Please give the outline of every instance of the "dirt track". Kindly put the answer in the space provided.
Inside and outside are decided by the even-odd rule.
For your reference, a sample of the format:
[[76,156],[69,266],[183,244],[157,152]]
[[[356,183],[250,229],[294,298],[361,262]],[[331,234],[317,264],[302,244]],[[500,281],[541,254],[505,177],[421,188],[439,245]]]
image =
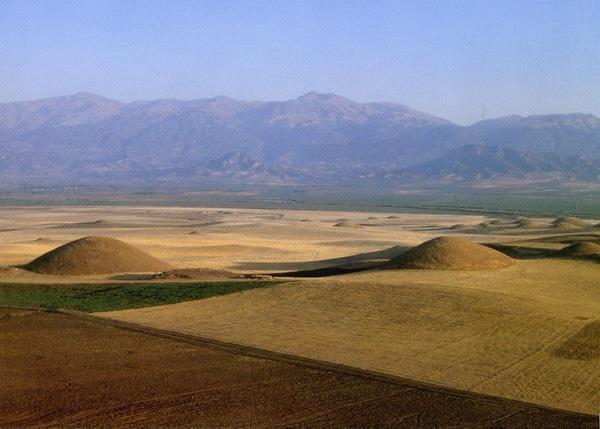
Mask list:
[[251,427],[449,427],[597,427],[596,417],[550,410],[504,400],[437,389],[399,380],[384,381],[368,374],[351,374],[344,370],[328,370],[283,362],[283,356],[275,360],[248,356],[252,350],[224,350],[219,346],[183,338],[171,339],[156,331],[153,335],[98,323],[69,315],[21,310],[0,310],[0,427],[42,426],[113,427],[150,426]]

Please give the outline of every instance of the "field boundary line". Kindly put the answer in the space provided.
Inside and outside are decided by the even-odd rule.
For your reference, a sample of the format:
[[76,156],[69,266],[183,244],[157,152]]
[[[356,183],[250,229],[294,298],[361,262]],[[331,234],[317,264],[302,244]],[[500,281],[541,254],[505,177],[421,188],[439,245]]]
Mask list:
[[344,375],[412,388],[416,390],[452,395],[462,398],[477,400],[486,400],[494,403],[503,404],[508,403],[528,409],[538,409],[597,419],[597,415],[522,401],[478,392],[473,392],[427,382],[410,379],[376,371],[289,354],[200,336],[188,334],[112,319],[98,315],[73,310],[10,306],[0,306],[0,308],[7,309],[36,311],[60,314],[116,328],[152,336],[170,339],[175,341],[218,349],[234,354],[280,362],[302,367],[337,373]]

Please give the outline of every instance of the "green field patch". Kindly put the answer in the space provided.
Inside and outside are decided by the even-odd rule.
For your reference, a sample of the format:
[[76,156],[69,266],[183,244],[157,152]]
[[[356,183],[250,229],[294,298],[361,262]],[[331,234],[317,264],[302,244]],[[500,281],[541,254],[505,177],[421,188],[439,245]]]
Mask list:
[[114,284],[71,284],[67,285],[29,284],[0,284],[0,306],[35,307],[54,309],[67,309],[88,312],[98,312],[155,306],[202,299],[270,286],[281,282],[267,281],[242,281],[183,283],[140,283]]

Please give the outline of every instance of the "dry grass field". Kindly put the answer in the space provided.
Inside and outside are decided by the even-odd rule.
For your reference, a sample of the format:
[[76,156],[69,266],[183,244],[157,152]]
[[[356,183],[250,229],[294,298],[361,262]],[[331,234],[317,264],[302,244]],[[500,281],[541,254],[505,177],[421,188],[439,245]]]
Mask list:
[[[86,236],[106,236],[124,241],[177,269],[197,267],[204,276],[212,270],[227,270],[236,273],[277,273],[304,270],[369,268],[387,261],[417,245],[438,236],[457,236],[476,242],[489,243],[516,259],[504,268],[484,270],[466,263],[470,270],[404,269],[371,269],[350,274],[314,278],[286,277],[287,282],[213,298],[155,307],[101,313],[97,316],[371,370],[419,381],[595,415],[600,407],[600,255],[559,251],[579,241],[600,244],[599,220],[502,218],[482,215],[396,214],[371,213],[141,207],[68,207],[10,208],[0,208],[0,266],[21,265],[62,244]],[[57,284],[62,283],[149,281],[148,274],[130,273],[77,276],[40,275],[21,269],[7,268],[0,271],[0,282]],[[447,260],[478,251],[476,246]],[[586,252],[595,246],[585,245]]]

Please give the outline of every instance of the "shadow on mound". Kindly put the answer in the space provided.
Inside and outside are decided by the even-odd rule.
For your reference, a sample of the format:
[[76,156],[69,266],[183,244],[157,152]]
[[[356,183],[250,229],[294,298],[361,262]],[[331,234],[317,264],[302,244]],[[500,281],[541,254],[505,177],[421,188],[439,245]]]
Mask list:
[[533,240],[527,240],[532,242],[541,243],[550,243],[571,244],[576,243],[582,241],[594,242],[595,243],[600,244],[600,235],[595,233],[578,233],[574,234],[549,236]]
[[354,268],[331,267],[309,270],[298,271],[294,271],[279,273],[274,273],[270,276],[277,277],[292,277],[305,278],[324,277],[348,274],[364,271],[375,267],[369,266],[370,267]]
[[[531,247],[516,245],[509,245],[494,243],[487,244],[485,245],[500,252],[512,258],[519,259],[534,259],[557,258],[586,259],[600,261],[600,245],[593,242],[582,241],[578,241],[559,250]],[[569,240],[568,242],[573,242]]]
[[600,257],[600,244],[592,242],[586,241],[580,241],[564,248],[558,251],[557,254],[558,256],[569,257]]
[[552,257],[556,255],[556,250],[548,249],[515,245],[509,245],[494,243],[487,243],[486,246],[504,254],[512,258],[519,259],[542,259]]

